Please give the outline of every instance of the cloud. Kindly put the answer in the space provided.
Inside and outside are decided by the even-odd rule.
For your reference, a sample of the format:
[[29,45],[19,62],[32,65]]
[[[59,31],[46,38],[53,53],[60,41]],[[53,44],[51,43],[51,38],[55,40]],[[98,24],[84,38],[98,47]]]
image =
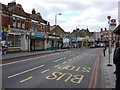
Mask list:
[[[118,2],[119,0],[85,0],[16,0],[16,2],[22,4],[23,7],[25,11],[31,13],[32,9],[35,8],[36,10],[36,12],[40,12],[43,18],[43,19],[47,20],[52,24],[50,25],[54,25],[55,19],[55,14],[60,13],[62,13],[62,15],[58,16],[57,19],[58,24],[66,31],[71,31],[76,28],[77,25],[80,25],[80,28],[86,28],[88,27],[91,31],[95,31],[100,29],[102,27],[108,27],[107,18],[108,14],[109,15],[113,18],[117,19],[118,17]],[[10,0],[1,0],[2,3],[6,4],[12,1]]]

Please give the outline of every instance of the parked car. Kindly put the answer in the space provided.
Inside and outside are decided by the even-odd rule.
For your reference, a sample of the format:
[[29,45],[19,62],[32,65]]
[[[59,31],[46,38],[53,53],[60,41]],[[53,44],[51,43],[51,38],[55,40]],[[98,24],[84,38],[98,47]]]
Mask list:
[[95,48],[95,45],[90,45],[89,47],[91,48]]

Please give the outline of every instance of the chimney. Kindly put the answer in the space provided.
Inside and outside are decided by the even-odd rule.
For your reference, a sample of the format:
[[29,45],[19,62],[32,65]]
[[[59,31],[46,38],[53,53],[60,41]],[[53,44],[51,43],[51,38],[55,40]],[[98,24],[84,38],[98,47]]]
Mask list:
[[13,2],[8,3],[8,7],[12,7],[16,5],[16,2],[13,1]]
[[36,14],[36,12],[34,8],[33,7],[32,14]]
[[101,32],[103,31],[102,27],[101,30],[100,28]]
[[105,28],[105,31],[107,31],[107,28]]

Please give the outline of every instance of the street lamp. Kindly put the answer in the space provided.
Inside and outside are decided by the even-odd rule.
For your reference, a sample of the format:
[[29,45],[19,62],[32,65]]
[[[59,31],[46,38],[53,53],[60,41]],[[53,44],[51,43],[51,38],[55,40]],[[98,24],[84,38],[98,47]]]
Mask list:
[[110,34],[111,36],[110,31],[110,22],[111,16],[107,16],[108,20],[109,28],[109,50],[108,48],[109,56],[109,61],[107,65],[108,66],[113,66],[110,64],[110,60],[111,48],[111,39]]
[[57,25],[57,15],[62,15],[62,13],[59,13],[55,15],[55,25]]
[[78,37],[78,33],[77,29],[80,29],[78,28],[77,27],[79,26],[80,27],[80,25],[79,25],[76,26],[76,49],[78,47],[78,43],[77,39]]
[[[62,13],[59,13],[55,15],[55,27],[57,24],[57,15],[62,15]],[[55,48],[56,46],[55,51],[57,51],[57,41],[55,41]],[[55,33],[58,33],[56,31],[55,29]]]

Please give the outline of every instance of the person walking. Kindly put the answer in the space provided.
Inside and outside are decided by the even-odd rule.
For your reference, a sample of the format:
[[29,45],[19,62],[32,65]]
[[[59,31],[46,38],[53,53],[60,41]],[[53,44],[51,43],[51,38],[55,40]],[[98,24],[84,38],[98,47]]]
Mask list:
[[106,45],[103,50],[104,57],[105,57],[106,47]]
[[114,51],[113,60],[114,65],[115,63],[116,69],[116,84],[115,88],[116,90],[120,89],[120,41],[116,43],[116,47]]

